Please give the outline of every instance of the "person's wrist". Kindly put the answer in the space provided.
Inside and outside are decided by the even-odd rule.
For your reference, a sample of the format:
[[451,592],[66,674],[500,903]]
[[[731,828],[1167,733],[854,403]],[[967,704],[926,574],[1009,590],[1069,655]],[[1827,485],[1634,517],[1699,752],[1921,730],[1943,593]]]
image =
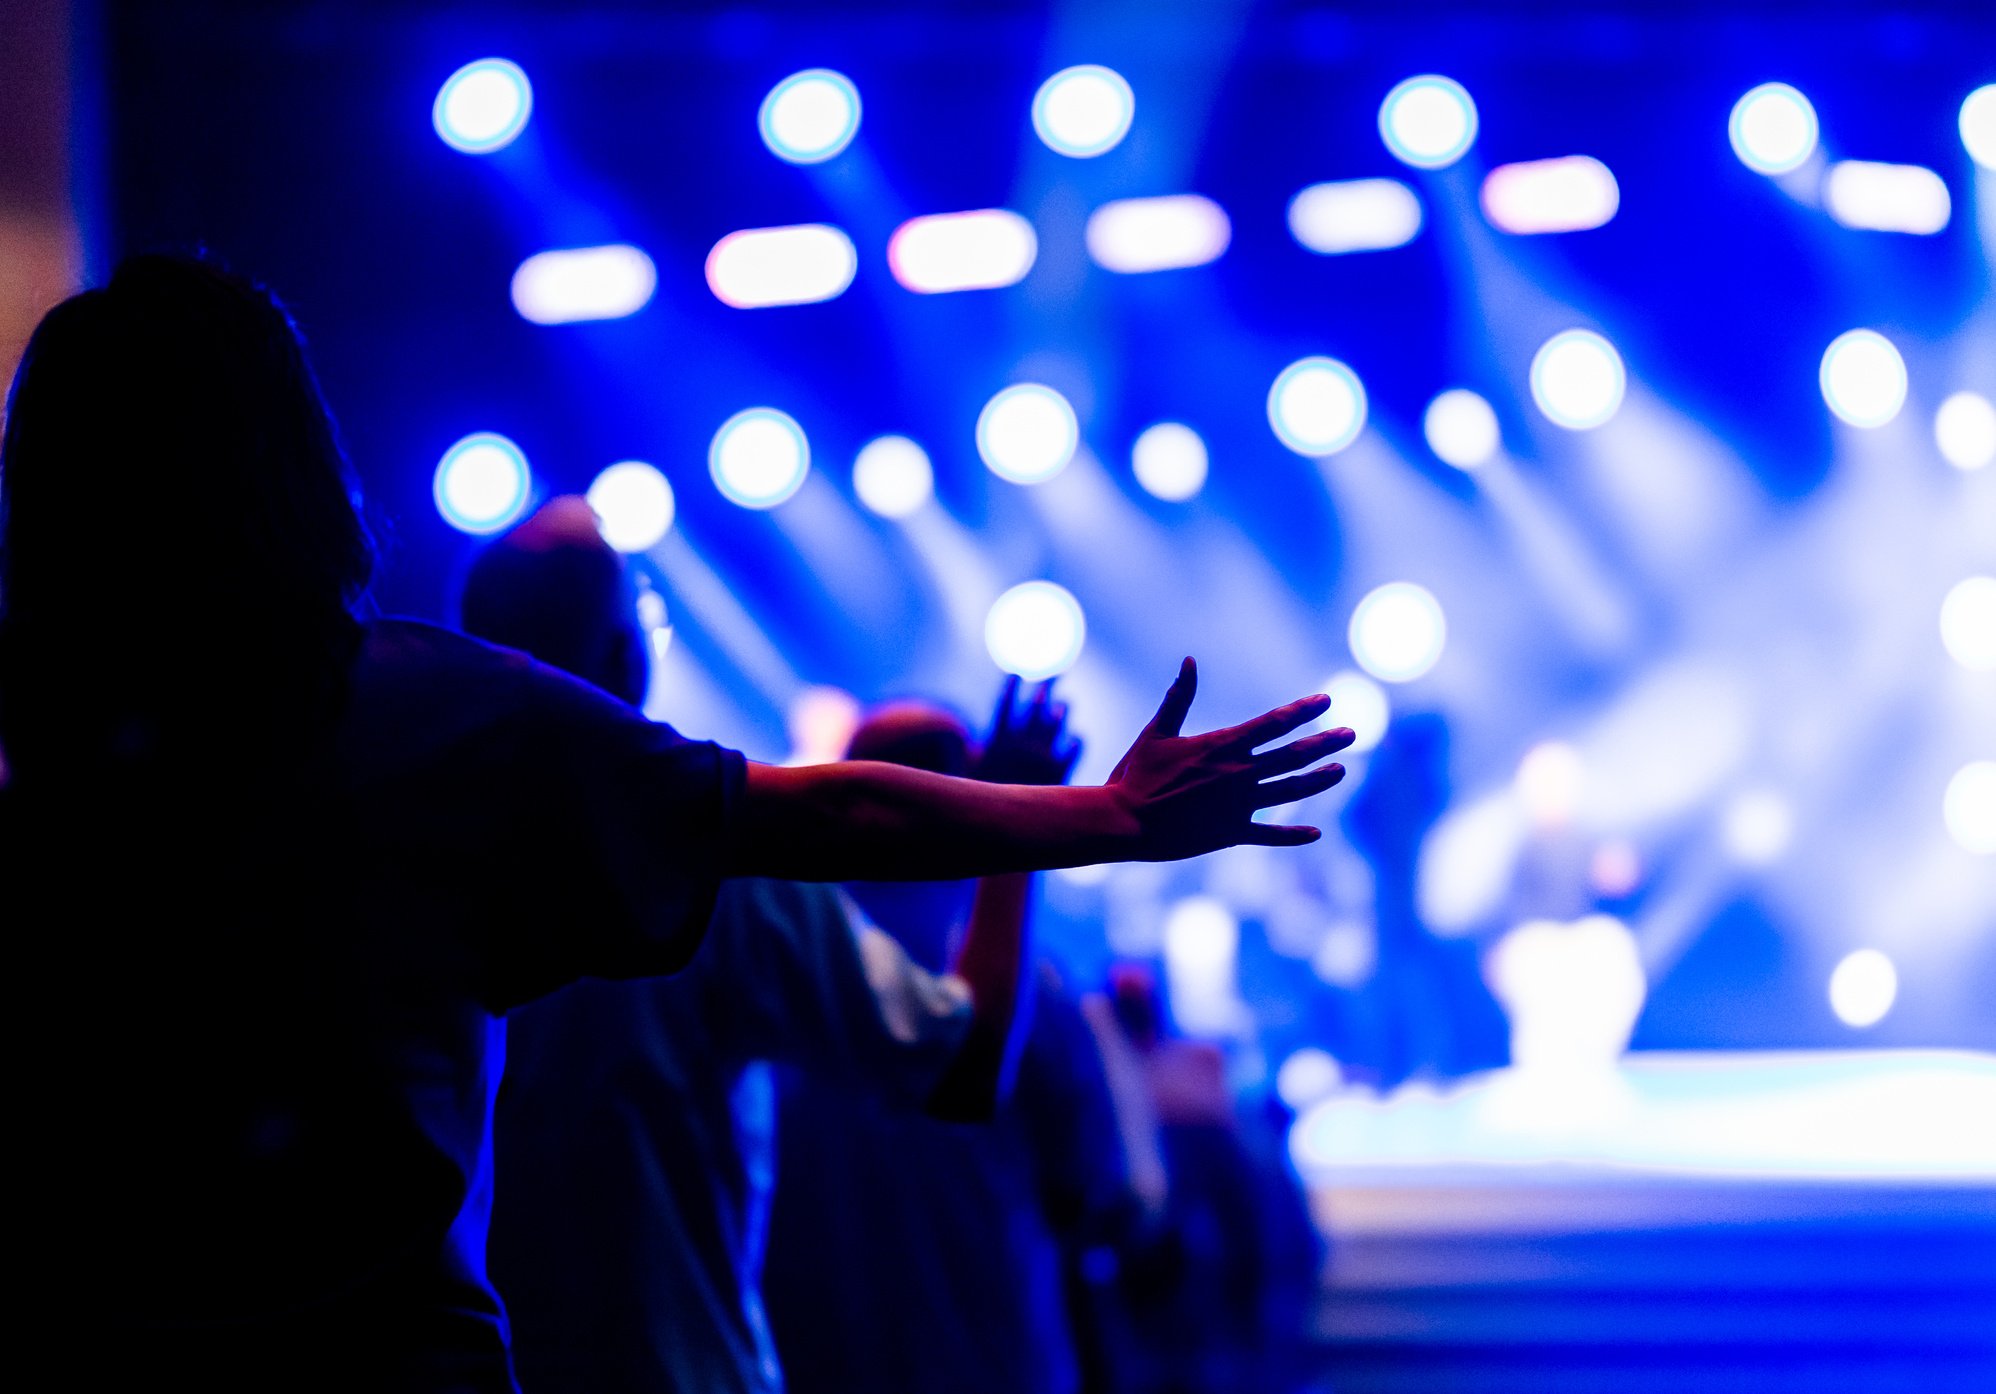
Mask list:
[[1139,810],[1139,800],[1121,782],[1103,785],[1071,788],[1065,792],[1081,799],[1086,815],[1089,862],[1141,860],[1143,840],[1143,823]]

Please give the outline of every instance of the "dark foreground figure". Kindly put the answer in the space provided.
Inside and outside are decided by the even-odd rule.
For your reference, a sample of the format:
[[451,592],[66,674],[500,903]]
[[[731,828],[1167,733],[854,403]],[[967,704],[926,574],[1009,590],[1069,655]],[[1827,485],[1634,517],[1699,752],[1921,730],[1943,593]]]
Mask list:
[[287,316],[261,290],[197,262],[146,257],[52,311],[34,335],[12,391],[0,466],[0,887],[22,1004],[22,1191],[29,1207],[15,1262],[34,1298],[14,1358],[73,1387],[511,1389],[503,1317],[484,1275],[489,1130],[504,1013],[571,980],[675,971],[698,948],[720,880],[741,874],[812,880],[950,878],[1105,860],[1184,857],[1243,841],[1298,844],[1315,831],[1255,825],[1252,813],[1330,787],[1341,771],[1309,767],[1351,739],[1335,732],[1252,753],[1323,713],[1323,698],[1300,700],[1231,730],[1180,737],[1194,682],[1189,663],[1109,785],[1072,789],[981,784],[869,763],[772,770],[645,720],[620,701],[527,659],[416,624],[357,619],[372,557],[332,427]]

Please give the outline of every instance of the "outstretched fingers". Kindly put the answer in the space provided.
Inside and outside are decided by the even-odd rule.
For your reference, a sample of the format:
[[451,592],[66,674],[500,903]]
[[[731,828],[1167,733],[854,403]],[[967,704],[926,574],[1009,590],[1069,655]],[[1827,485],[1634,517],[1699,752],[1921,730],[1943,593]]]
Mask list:
[[1296,846],[1305,845],[1319,840],[1322,831],[1314,826],[1249,823],[1248,834],[1241,839],[1242,844],[1276,847]]
[[1257,777],[1262,778],[1283,774],[1315,764],[1318,760],[1349,747],[1357,738],[1350,728],[1338,728],[1331,731],[1316,733],[1254,756],[1252,761]]
[[1275,807],[1304,799],[1333,787],[1343,779],[1346,771],[1342,765],[1332,764],[1298,774],[1264,782],[1255,786],[1254,808]]
[[1213,739],[1222,744],[1252,749],[1271,742],[1322,716],[1330,705],[1330,698],[1321,693],[1287,703],[1239,725],[1213,733]]

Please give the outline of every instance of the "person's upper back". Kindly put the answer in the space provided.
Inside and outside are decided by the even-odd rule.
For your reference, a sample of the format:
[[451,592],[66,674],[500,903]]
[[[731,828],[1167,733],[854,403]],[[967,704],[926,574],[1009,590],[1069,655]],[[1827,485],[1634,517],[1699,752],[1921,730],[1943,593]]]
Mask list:
[[482,1288],[482,1225],[456,1225],[476,1185],[497,1068],[496,1015],[578,976],[671,972],[700,942],[717,882],[716,846],[741,774],[740,756],[682,738],[585,685],[505,651],[419,624],[386,621],[365,629],[331,734],[267,764],[268,778],[204,785],[197,769],[175,767],[123,782],[121,799],[41,784],[0,790],[15,930],[54,959],[46,979],[76,1026],[55,1051],[49,1103],[70,1122],[68,1178],[99,1217],[120,1279],[146,1294],[137,1319],[170,1327],[251,1320],[289,1321],[338,1303],[467,1304],[497,1318]]

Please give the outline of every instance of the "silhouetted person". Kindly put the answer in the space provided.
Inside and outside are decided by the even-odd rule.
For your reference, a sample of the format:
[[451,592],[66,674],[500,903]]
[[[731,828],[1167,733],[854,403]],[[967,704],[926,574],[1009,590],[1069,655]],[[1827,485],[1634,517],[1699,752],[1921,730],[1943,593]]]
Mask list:
[[1366,779],[1347,805],[1345,820],[1352,845],[1370,860],[1375,874],[1377,965],[1365,992],[1377,1002],[1375,1038],[1365,1060],[1388,1088],[1423,1072],[1452,1076],[1505,1063],[1505,1019],[1482,979],[1473,942],[1437,938],[1422,921],[1418,906],[1419,865],[1425,839],[1446,809],[1450,796],[1448,727],[1439,714],[1419,713],[1396,720],[1371,758]]
[[[966,1125],[923,1117],[846,1083],[809,1071],[784,1070],[768,1281],[769,1316],[793,1394],[929,1394],[1073,1394],[1081,1371],[1067,1296],[1068,1271],[1081,1253],[1112,1236],[1132,1201],[1115,1119],[1093,1037],[1050,966],[1040,963],[1021,1037],[1015,1087],[988,1124]],[[973,767],[968,731],[952,713],[908,701],[874,711],[855,733],[848,754],[950,773]],[[850,886],[856,900],[922,964],[934,970],[954,957],[965,910],[956,886],[906,884]],[[1072,762],[1039,742],[987,751],[1007,762],[993,777],[1051,783],[1063,781]]]
[[32,1222],[17,1247],[36,1302],[22,1339],[63,1360],[64,1382],[88,1387],[509,1389],[502,1311],[483,1274],[488,1133],[504,1012],[582,976],[641,976],[680,968],[697,948],[722,878],[962,877],[1069,863],[1188,856],[1240,841],[1299,844],[1315,831],[1254,825],[1252,813],[1335,783],[1336,766],[1262,784],[1340,747],[1323,736],[1248,755],[1320,714],[1321,698],[1291,704],[1232,731],[1178,738],[1194,687],[1189,663],[1111,783],[1091,790],[989,785],[874,764],[775,769],[682,736],[593,687],[522,658],[421,624],[356,619],[372,558],[331,424],[287,315],[264,291],[196,261],[142,257],[49,313],[30,341],[11,394],[0,466],[0,886],[23,989],[54,1024],[37,1035],[21,1113]]
[[[704,944],[687,969],[669,978],[575,984],[513,1013],[495,1127],[492,1275],[507,1306],[519,1379],[534,1394],[699,1390],[706,1394],[758,1394],[783,1387],[758,1288],[774,1162],[772,1061],[793,1065],[908,1109],[958,1116],[989,1112],[1017,997],[1026,895],[1016,876],[979,882],[967,943],[931,975],[830,886],[745,879],[724,886]],[[586,501],[559,498],[478,557],[461,598],[465,626],[477,636],[522,649],[637,704],[647,685],[645,650],[622,560],[603,542]],[[1059,723],[1002,722],[991,753],[1000,761],[1052,756]]]
[[1155,977],[1146,970],[1125,964],[1110,976],[1113,1019],[1143,1064],[1167,1181],[1163,1212],[1132,1243],[1123,1245],[1107,1323],[1122,1339],[1110,1349],[1118,1394],[1285,1394],[1304,1385],[1305,1324],[1317,1287],[1321,1247],[1298,1184],[1284,1157],[1271,1153],[1245,1130],[1226,1083],[1224,1058],[1215,1044],[1169,1036]]

